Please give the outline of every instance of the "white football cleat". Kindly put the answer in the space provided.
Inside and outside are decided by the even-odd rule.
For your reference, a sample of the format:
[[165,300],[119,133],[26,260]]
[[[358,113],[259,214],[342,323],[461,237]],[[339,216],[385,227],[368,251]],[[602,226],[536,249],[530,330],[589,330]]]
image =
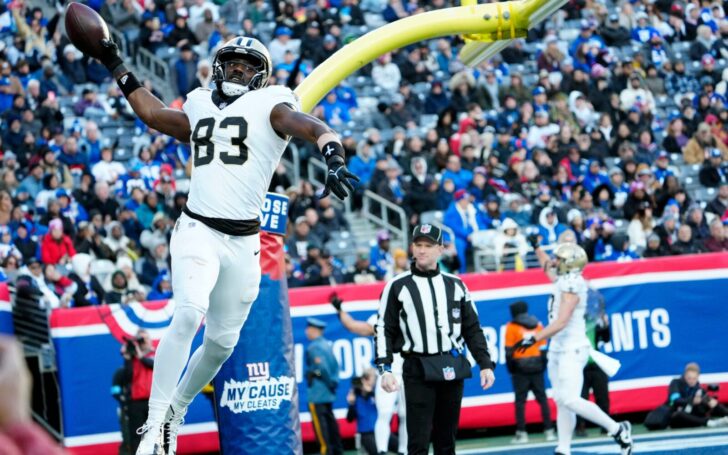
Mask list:
[[176,455],[177,451],[177,438],[181,427],[184,423],[184,417],[187,411],[187,408],[182,409],[175,412],[174,408],[170,406],[165,417],[164,424],[164,440],[167,450],[166,455]]
[[162,423],[154,423],[146,422],[144,425],[136,430],[137,434],[142,435],[141,441],[136,451],[136,455],[165,455],[164,451],[162,435]]
[[632,427],[630,421],[624,421],[619,423],[620,427],[618,431],[613,436],[613,437],[620,447],[621,455],[631,455],[633,450],[633,442],[631,434]]

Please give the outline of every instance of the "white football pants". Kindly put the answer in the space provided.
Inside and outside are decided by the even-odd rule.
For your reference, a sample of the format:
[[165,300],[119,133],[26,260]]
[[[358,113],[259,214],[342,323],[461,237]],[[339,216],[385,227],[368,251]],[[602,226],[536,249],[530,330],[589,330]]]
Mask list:
[[[149,422],[158,422],[162,420],[171,402],[177,410],[185,408],[192,400],[215,376],[238,342],[239,334],[254,301],[258,295],[261,276],[260,263],[260,235],[242,236],[231,236],[223,234],[186,215],[182,214],[175,226],[171,241],[172,271],[172,284],[174,293],[175,309],[170,327],[160,341],[156,354],[150,402]],[[184,375],[180,381],[180,376],[187,363],[192,342],[204,317],[206,322],[203,344],[193,353]]]
[[610,435],[616,433],[620,425],[600,409],[596,404],[581,397],[583,382],[583,370],[589,358],[589,347],[560,352],[548,352],[548,375],[552,386],[553,396],[557,406],[557,422],[558,444],[555,451],[566,455],[570,455],[572,434],[575,427],[577,415],[606,429]]
[[403,380],[401,375],[397,374],[396,376],[399,386],[398,392],[388,393],[381,388],[381,376],[378,376],[375,391],[375,402],[377,410],[377,419],[375,425],[375,440],[377,451],[387,453],[388,449],[391,430],[391,421],[396,409],[399,418],[398,425],[398,453],[407,453],[406,409]]

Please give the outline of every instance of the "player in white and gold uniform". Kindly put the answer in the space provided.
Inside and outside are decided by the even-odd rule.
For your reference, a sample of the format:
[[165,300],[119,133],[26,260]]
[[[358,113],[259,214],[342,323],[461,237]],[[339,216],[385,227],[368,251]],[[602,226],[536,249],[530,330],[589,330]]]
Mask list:
[[[291,90],[281,86],[266,86],[271,75],[272,63],[266,47],[254,38],[237,37],[224,44],[213,59],[214,89],[200,88],[189,93],[182,111],[170,109],[143,87],[123,63],[114,44],[108,41],[101,42],[109,52],[101,60],[112,73],[134,110],[147,125],[192,146],[192,172],[188,203],[174,229],[171,242],[172,281],[176,306],[170,328],[160,342],[156,356],[148,420],[138,432],[144,434],[136,455],[155,455],[163,452],[162,427],[167,426],[168,455],[176,454],[176,437],[188,404],[216,374],[237,343],[240,331],[257,295],[261,277],[260,262],[259,218],[270,180],[291,136],[317,143],[329,168],[324,196],[332,192],[343,200],[353,189],[348,179],[359,180],[345,168],[343,148],[336,134],[318,119],[300,112],[299,102]],[[206,322],[203,344],[189,357],[192,341],[204,317]]]
[[583,372],[590,355],[590,343],[586,335],[585,317],[588,286],[581,273],[587,262],[587,255],[581,247],[574,243],[561,243],[556,247],[553,261],[539,246],[538,241],[531,241],[541,262],[556,288],[554,294],[550,297],[548,313],[549,325],[542,330],[527,336],[514,345],[514,349],[524,349],[542,340],[551,338],[548,356],[548,373],[557,406],[557,424],[558,442],[555,454],[570,455],[572,435],[575,427],[577,415],[606,429],[619,445],[622,455],[630,455],[632,451],[631,424],[627,422],[616,422],[592,402],[582,398]]

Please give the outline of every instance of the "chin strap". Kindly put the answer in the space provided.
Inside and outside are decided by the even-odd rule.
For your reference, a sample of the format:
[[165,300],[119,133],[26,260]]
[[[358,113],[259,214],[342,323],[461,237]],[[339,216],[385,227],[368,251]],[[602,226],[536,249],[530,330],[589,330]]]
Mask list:
[[242,95],[246,93],[250,90],[248,85],[245,86],[240,84],[225,81],[221,83],[221,89],[223,94],[228,97],[234,97]]

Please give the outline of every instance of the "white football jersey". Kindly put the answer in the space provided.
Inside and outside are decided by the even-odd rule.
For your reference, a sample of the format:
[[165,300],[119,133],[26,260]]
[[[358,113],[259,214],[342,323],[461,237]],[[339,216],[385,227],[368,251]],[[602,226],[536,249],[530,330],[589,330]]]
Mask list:
[[549,300],[548,317],[550,323],[557,319],[561,302],[562,293],[566,292],[576,294],[579,300],[568,323],[560,332],[553,336],[548,350],[556,352],[580,348],[581,347],[589,347],[590,343],[586,335],[585,315],[587,306],[587,297],[588,287],[586,282],[580,274],[571,273],[564,275],[558,277],[555,283],[556,290]]
[[183,108],[189,119],[192,131],[190,144],[193,163],[189,195],[187,206],[191,211],[205,217],[239,221],[258,218],[273,174],[287,145],[289,138],[281,138],[274,130],[270,123],[270,115],[273,108],[282,102],[300,111],[300,103],[292,91],[285,86],[271,86],[251,91],[241,96],[228,105],[218,107],[212,100],[212,89],[199,88],[189,93]]

